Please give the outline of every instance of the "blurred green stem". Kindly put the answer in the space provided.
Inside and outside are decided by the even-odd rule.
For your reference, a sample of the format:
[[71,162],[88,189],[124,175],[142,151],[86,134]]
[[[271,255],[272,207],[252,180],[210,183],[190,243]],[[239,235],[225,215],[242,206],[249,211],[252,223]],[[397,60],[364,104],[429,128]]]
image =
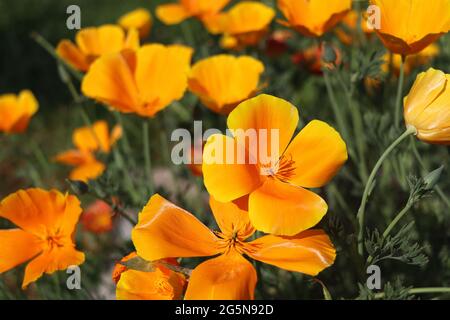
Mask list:
[[[411,294],[417,294],[436,293],[450,293],[450,287],[426,287],[422,288],[413,288],[408,291]],[[376,293],[375,296],[376,299],[382,299],[385,295],[384,291],[380,293]]]
[[375,177],[384,161],[395,148],[398,145],[404,140],[411,135],[417,132],[416,128],[411,126],[406,129],[402,135],[398,138],[386,149],[377,162],[372,171],[369,177],[364,190],[360,206],[358,210],[357,216],[358,222],[358,251],[361,256],[363,256],[364,249],[363,236],[364,234],[365,210],[369,195],[373,187]]
[[151,170],[151,157],[149,139],[149,121],[148,119],[144,119],[142,127],[142,131],[144,148],[143,151],[144,151],[145,167],[145,172],[147,179],[148,190],[151,196],[154,192],[153,181]]
[[[415,139],[411,139],[411,143],[412,149],[417,161],[424,170],[428,170],[417,148]],[[440,186],[439,185],[435,185],[434,189],[438,195],[446,205],[450,210],[450,202]]]
[[[326,87],[329,99],[335,116],[338,128],[343,137],[346,142],[350,141],[349,138],[350,136],[347,127],[345,119],[337,102],[331,83],[329,75],[327,70],[323,70],[323,74]],[[350,147],[349,152],[349,153],[353,153],[351,148]],[[354,159],[354,154],[352,156]]]
[[397,93],[396,97],[395,114],[395,127],[398,128],[400,123],[401,114],[402,106],[402,94],[404,82],[404,78],[405,74],[404,73],[405,62],[405,58],[403,55],[400,64],[400,71],[398,83]]
[[31,34],[31,38],[49,53],[54,58],[65,66],[75,78],[81,81],[83,78],[83,74],[75,69],[57,54],[55,49],[46,39],[36,32],[32,32]]

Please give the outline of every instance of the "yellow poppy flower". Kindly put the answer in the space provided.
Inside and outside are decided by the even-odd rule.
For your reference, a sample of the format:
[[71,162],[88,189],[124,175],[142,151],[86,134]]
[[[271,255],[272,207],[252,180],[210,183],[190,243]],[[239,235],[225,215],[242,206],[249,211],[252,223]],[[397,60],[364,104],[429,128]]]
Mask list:
[[189,89],[200,98],[203,104],[213,111],[218,113],[227,114],[242,101],[252,96],[258,90],[258,86],[261,73],[264,71],[264,66],[260,61],[248,56],[237,57],[230,55],[218,55],[199,61],[193,66],[189,75],[188,82]]
[[40,189],[29,189],[18,191],[4,198],[0,204],[0,217],[9,220],[19,228],[0,230],[0,273],[10,270],[23,263],[30,261],[26,267],[22,288],[26,288],[30,283],[35,281],[45,273],[51,274],[59,270],[63,270],[72,265],[78,265],[84,263],[84,254],[76,250],[73,238],[77,222],[82,211],[79,200],[75,196],[63,194],[56,190],[47,191]]
[[228,44],[227,43],[226,48],[239,48],[256,45],[267,32],[269,26],[275,15],[275,11],[271,8],[259,2],[253,1],[241,1],[227,12],[217,16],[218,22],[217,32],[223,33],[226,38],[232,37],[236,40],[233,47]]
[[9,94],[0,95],[0,132],[9,133],[21,133],[25,131],[31,118],[38,110],[38,103],[33,94],[28,90],[22,90],[19,95]]
[[255,268],[243,255],[286,270],[304,273],[310,275],[316,275],[324,269],[332,265],[335,259],[335,250],[328,236],[321,230],[309,230],[291,237],[279,237],[271,235],[264,236],[252,241],[245,241],[256,232],[250,223],[248,213],[233,203],[221,203],[211,197],[210,202],[211,208],[220,231],[214,232],[209,229],[190,213],[178,207],[156,194],[149,201],[139,216],[139,221],[132,232],[132,239],[139,256],[149,261],[153,261],[169,257],[199,257],[218,256],[205,261],[197,266],[192,272],[184,299],[190,300],[207,299],[222,299],[229,300],[253,299],[257,276]]
[[445,74],[444,72],[431,68],[427,71],[419,74],[409,94],[404,98],[404,116],[406,125],[414,127],[417,131],[417,138],[428,143],[446,145],[450,144],[450,74]]
[[398,0],[394,1],[388,0],[371,0],[371,4],[378,6],[381,11],[381,15],[380,20],[382,28],[375,30],[386,48],[395,53],[404,56],[418,53],[450,30],[450,0],[436,0],[432,1],[414,0]]
[[56,49],[57,54],[68,63],[76,69],[84,72],[88,70],[90,66],[96,59],[105,54],[117,52],[127,49],[136,50],[139,46],[139,36],[137,30],[131,28],[126,37],[122,28],[114,25],[105,25],[98,27],[91,27],[82,29],[76,33],[75,43],[67,39],[61,40]]
[[118,23],[124,29],[129,31],[133,29],[137,29],[140,39],[145,38],[149,35],[152,25],[152,16],[148,10],[142,8],[138,8],[138,9],[131,11],[119,18]]
[[109,153],[112,147],[122,135],[122,128],[116,125],[110,134],[108,126],[106,121],[101,120],[96,122],[90,127],[88,126],[75,129],[72,137],[73,143],[76,147],[76,149],[66,151],[59,154],[54,158],[57,162],[75,167],[71,172],[69,178],[73,180],[87,181],[98,177],[105,171],[105,165],[95,158],[94,152],[100,151],[105,153]]
[[144,45],[136,51],[126,51],[104,55],[93,64],[82,81],[82,91],[85,96],[92,98],[124,113],[134,113],[146,117],[151,117],[174,101],[181,99],[187,88],[187,78],[190,67],[190,62],[193,50],[188,47],[177,45],[166,46],[158,44]]
[[[113,280],[117,283],[116,292],[116,298],[119,300],[177,300],[181,299],[186,285],[186,279],[184,275],[180,273],[171,270],[163,264],[155,262],[154,265],[154,271],[149,272],[145,272],[129,269],[119,263],[115,266],[113,273]],[[136,251],[124,257],[121,261],[123,262],[127,261],[137,256]],[[178,266],[176,259],[170,258],[168,259],[163,259],[162,262]]]
[[[299,119],[297,108],[286,101],[269,95],[260,95],[239,104],[230,114],[227,121],[228,128],[233,130],[233,137],[218,134],[210,136],[204,148],[202,169],[206,188],[218,201],[227,202],[249,195],[249,218],[256,229],[268,233],[284,235],[294,235],[317,224],[327,212],[327,204],[320,196],[304,188],[317,188],[326,184],[337,172],[347,159],[346,145],[337,131],[322,121],[314,120],[305,126],[295,138],[291,141]],[[264,161],[259,150],[255,150],[252,146],[245,145],[245,159],[257,159],[253,161],[239,162],[238,155],[242,142],[236,131],[255,130],[256,148],[266,146],[265,153],[271,162]],[[278,133],[278,142],[278,149],[271,150],[273,143],[270,133],[274,130]],[[228,146],[239,149],[227,154]],[[264,136],[264,129],[269,134]]]
[[344,18],[351,8],[352,0],[329,0],[325,1],[321,0],[278,0],[278,6],[287,20],[281,23],[288,26],[289,26],[306,36],[313,37],[319,37],[331,29]]
[[171,25],[178,24],[191,17],[195,17],[201,20],[206,19],[219,13],[231,0],[180,0],[176,3],[160,5],[156,8],[156,15],[163,23],[167,25]]

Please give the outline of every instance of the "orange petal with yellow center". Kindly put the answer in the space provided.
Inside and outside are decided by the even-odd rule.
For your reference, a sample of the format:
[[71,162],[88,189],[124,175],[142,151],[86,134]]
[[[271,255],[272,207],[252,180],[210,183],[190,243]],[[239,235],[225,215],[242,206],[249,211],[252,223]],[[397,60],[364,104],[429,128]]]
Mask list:
[[223,203],[216,200],[211,195],[210,200],[210,206],[214,215],[216,221],[222,232],[223,233],[228,236],[231,236],[236,233],[240,240],[244,240],[252,235],[255,231],[253,227],[250,222],[248,212],[241,209],[234,202]]
[[249,201],[249,216],[252,223],[255,228],[266,233],[281,235],[291,236],[310,228],[317,224],[326,213],[328,208],[326,202],[320,197],[314,193],[305,189],[288,184],[272,178],[268,178],[264,184],[258,189],[250,194]]
[[202,169],[204,177],[204,184],[210,194],[217,200],[223,202],[229,202],[248,194],[262,184],[259,174],[259,170],[255,164],[251,164],[246,151],[242,144],[239,144],[237,140],[227,136],[217,134],[209,137],[203,151],[203,160]]
[[12,229],[8,230],[0,230],[0,273],[7,271],[29,260],[34,257],[42,251],[42,247],[40,244],[40,239],[33,234],[17,229]]
[[253,265],[240,255],[234,252],[227,253],[216,258],[207,260],[196,267],[193,271],[191,275],[185,297],[186,300],[250,300],[254,299],[254,292],[257,280],[257,275]]
[[313,120],[305,126],[289,145],[284,156],[288,159],[293,161],[292,166],[295,168],[292,174],[287,180],[295,185],[310,188],[316,188],[325,185],[337,172],[342,166],[348,158],[346,145],[337,131],[323,121]]
[[157,194],[152,197],[139,215],[139,220],[132,232],[132,239],[138,255],[146,260],[151,261],[172,257],[189,257],[210,256],[219,253],[218,242],[218,238],[209,229],[190,213],[176,206]]
[[245,253],[256,260],[273,265],[286,270],[299,272],[313,276],[317,275],[319,272],[333,264],[336,256],[336,251],[328,236],[321,230],[308,230],[291,237],[282,237],[270,235],[264,236],[247,244]]

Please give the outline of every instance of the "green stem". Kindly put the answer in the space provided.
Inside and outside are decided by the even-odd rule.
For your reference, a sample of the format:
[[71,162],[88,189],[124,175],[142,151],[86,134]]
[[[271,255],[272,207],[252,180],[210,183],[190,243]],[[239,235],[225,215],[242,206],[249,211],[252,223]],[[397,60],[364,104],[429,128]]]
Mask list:
[[405,74],[404,73],[405,61],[405,57],[402,57],[400,65],[400,72],[397,91],[396,99],[395,112],[395,126],[398,127],[400,122],[402,107],[402,94]]
[[132,149],[130,144],[129,139],[124,126],[122,116],[120,113],[121,112],[113,112],[115,118],[117,123],[122,127],[122,132],[123,132],[121,140],[122,140],[122,145],[124,150],[126,154],[131,155],[132,153]]
[[35,32],[31,32],[31,38],[43,48],[53,57],[67,68],[75,78],[81,81],[83,78],[83,74],[77,70],[68,63],[57,54],[55,48],[43,37],[39,34]]
[[124,178],[124,183],[129,194],[134,204],[138,204],[138,203],[140,199],[138,195],[138,191],[137,191],[129,174],[129,171],[125,166],[122,156],[117,148],[114,148],[113,151],[114,156],[114,160],[118,168],[123,172]]
[[[323,73],[328,96],[336,119],[337,125],[339,130],[343,136],[345,141],[349,141],[349,137],[350,137],[347,127],[345,119],[338,104],[331,84],[329,76],[328,71],[324,70]],[[349,149],[349,153],[353,153],[351,149]],[[354,153],[352,157],[354,158]]]
[[145,170],[146,177],[147,179],[148,189],[151,196],[154,192],[153,183],[153,180],[151,172],[151,157],[149,139],[149,120],[144,119],[142,130],[143,139],[144,147]]
[[47,160],[44,154],[41,149],[35,141],[31,139],[31,147],[33,151],[34,155],[42,169],[43,169],[44,173],[48,173],[49,171],[49,165]]
[[[416,159],[422,168],[422,169],[427,170],[428,170],[419,152],[418,152],[416,144],[414,139],[412,139],[411,142],[413,153],[415,155]],[[435,185],[434,189],[438,195],[446,205],[450,210],[450,202],[446,195],[445,194],[442,189],[439,185]]]
[[369,195],[374,183],[375,177],[384,161],[388,156],[395,148],[398,145],[409,136],[416,133],[416,128],[409,126],[402,135],[398,138],[386,149],[377,162],[372,171],[369,177],[364,190],[360,206],[358,210],[357,216],[358,222],[358,251],[360,255],[363,255],[364,247],[363,240],[364,230],[365,210]]

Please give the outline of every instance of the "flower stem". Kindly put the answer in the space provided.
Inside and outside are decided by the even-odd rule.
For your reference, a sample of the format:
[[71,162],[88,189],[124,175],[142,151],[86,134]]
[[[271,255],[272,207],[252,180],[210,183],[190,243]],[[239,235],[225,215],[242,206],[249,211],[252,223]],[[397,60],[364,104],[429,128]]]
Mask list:
[[[408,291],[411,294],[417,294],[436,293],[450,293],[450,287],[425,287],[421,288],[413,288]],[[377,299],[381,299],[386,295],[384,294],[386,293],[383,292],[375,294],[375,298]]]
[[151,157],[149,139],[149,122],[148,120],[144,120],[142,128],[142,131],[144,147],[143,152],[144,150],[145,169],[146,179],[147,177],[148,189],[151,196],[154,193],[153,182],[151,171]]
[[369,177],[364,190],[360,206],[358,210],[357,216],[358,222],[358,251],[360,255],[363,255],[364,246],[363,241],[364,230],[365,210],[369,195],[374,183],[375,177],[384,161],[388,156],[395,148],[398,145],[409,136],[416,133],[416,129],[410,125],[400,137],[395,140],[385,151],[381,156],[374,167]]
[[400,71],[398,85],[396,98],[395,113],[395,126],[398,127],[400,122],[402,106],[402,94],[405,74],[404,73],[405,61],[405,57],[402,57],[400,64]]

